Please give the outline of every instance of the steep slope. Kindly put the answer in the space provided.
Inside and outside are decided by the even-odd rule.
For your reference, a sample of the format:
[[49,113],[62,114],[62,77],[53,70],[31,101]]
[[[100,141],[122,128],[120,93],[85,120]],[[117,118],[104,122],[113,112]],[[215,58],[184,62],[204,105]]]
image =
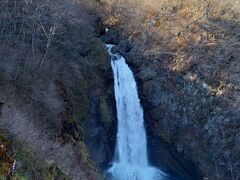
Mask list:
[[[0,4],[1,12],[1,37],[0,54],[1,58],[0,65],[0,94],[1,108],[0,125],[2,132],[13,142],[14,151],[4,146],[11,157],[16,153],[16,171],[15,176],[20,173],[23,177],[31,179],[49,179],[34,170],[41,165],[34,163],[27,166],[29,156],[23,157],[16,147],[16,141],[20,144],[45,166],[56,167],[72,179],[99,179],[103,178],[95,166],[105,166],[112,156],[114,137],[112,130],[114,116],[112,104],[111,68],[105,46],[97,39],[98,33],[98,20],[87,11],[82,4],[72,1],[15,1],[15,4],[7,0]],[[89,154],[95,163],[90,159]]]
[[[1,103],[0,128],[0,146],[0,161],[5,163],[0,168],[0,172],[7,178],[14,159],[18,160],[13,178],[44,179],[58,178],[63,179],[101,179],[100,171],[105,169],[113,158],[116,130],[115,124],[116,116],[113,89],[113,82],[109,59],[106,49],[98,37],[104,42],[117,44],[112,51],[122,53],[135,74],[144,110],[148,138],[149,158],[152,164],[183,179],[238,179],[239,175],[239,105],[239,27],[238,1],[218,1],[214,0],[206,1],[189,0],[185,1],[165,1],[161,0],[151,1],[120,0],[76,1],[67,0],[41,1],[3,1],[0,6],[1,31],[0,38],[0,99]],[[111,29],[105,35],[102,22]]]
[[[239,178],[239,126],[238,120],[239,114],[239,38],[238,34],[239,30],[239,1],[197,1],[193,0],[185,1],[156,1],[152,4],[144,0],[142,4],[135,0],[130,1],[118,0],[103,3],[107,10],[108,14],[104,15],[105,21],[112,28],[112,32],[102,38],[104,41],[119,44],[114,49],[124,55],[134,71],[137,78],[142,101],[145,111],[146,126],[149,134],[149,155],[155,165],[169,169],[173,168],[181,174],[183,169],[191,174],[198,174],[210,179],[235,179]],[[181,168],[178,167],[164,155],[170,153],[163,150],[162,146],[172,147],[172,144],[175,150],[170,151],[171,157],[176,155]],[[193,166],[200,168],[196,171],[191,170]]]

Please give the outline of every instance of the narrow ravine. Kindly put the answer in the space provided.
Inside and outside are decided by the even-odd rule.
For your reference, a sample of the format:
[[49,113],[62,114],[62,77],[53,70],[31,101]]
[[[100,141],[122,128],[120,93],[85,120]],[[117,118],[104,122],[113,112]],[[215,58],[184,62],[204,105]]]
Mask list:
[[138,95],[137,88],[133,73],[126,63],[124,57],[123,57],[117,53],[113,54],[111,51],[113,45],[106,45],[109,53],[111,56],[111,65],[113,70],[114,78],[114,87],[116,103],[117,111],[118,126],[117,139],[117,143],[115,153],[115,157],[112,163],[111,167],[108,171],[110,175],[110,179],[117,180],[159,180],[164,179],[168,176],[166,174],[156,168],[150,166],[148,161],[147,152],[147,141],[145,129],[144,124],[143,111]]

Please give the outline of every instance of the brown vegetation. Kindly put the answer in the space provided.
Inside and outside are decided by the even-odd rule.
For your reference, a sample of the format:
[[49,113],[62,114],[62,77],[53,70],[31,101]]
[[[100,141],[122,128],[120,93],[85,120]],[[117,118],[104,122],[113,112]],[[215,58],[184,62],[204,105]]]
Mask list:
[[[199,166],[205,175],[217,179],[239,179],[239,126],[237,113],[240,105],[239,49],[240,45],[239,34],[240,28],[239,17],[240,2],[232,0],[110,0],[98,0],[94,1],[84,0],[75,1],[67,0],[53,1],[3,0],[0,5],[0,57],[0,100],[4,102],[1,118],[1,125],[5,125],[5,130],[16,136],[24,145],[50,163],[54,159],[58,167],[67,174],[76,177],[80,169],[95,176],[98,172],[93,168],[83,141],[85,134],[80,126],[81,122],[94,126],[98,123],[110,126],[112,117],[105,96],[110,94],[102,93],[105,85],[102,76],[107,79],[110,75],[107,62],[108,57],[103,45],[95,37],[101,30],[95,28],[95,18],[89,14],[100,16],[106,25],[119,32],[135,47],[135,51],[130,51],[128,55],[133,56],[138,64],[144,64],[141,72],[147,79],[146,91],[150,89],[155,92],[163,88],[149,81],[161,75],[164,89],[176,91],[177,96],[171,97],[171,91],[166,93],[165,104],[180,103],[176,106],[183,111],[185,116],[195,120],[179,129],[182,138],[178,140],[162,123],[156,123],[157,134],[168,142],[174,142],[176,147]],[[199,105],[204,105],[203,99],[209,99],[209,107],[203,119],[196,116],[199,109],[194,112],[186,110],[184,105],[189,103],[191,107],[199,100]],[[158,120],[163,119],[162,110],[165,117],[172,117],[181,111],[172,113],[155,106],[152,111]],[[95,142],[94,147],[105,150],[105,139],[101,147]],[[100,122],[89,122],[100,113]],[[232,121],[228,122],[228,118],[221,118],[221,113],[231,117]],[[99,111],[93,108],[93,104],[99,104]],[[185,149],[181,147],[190,144],[194,147]],[[171,118],[171,126],[178,124]],[[213,118],[218,113],[219,121]],[[100,154],[92,150],[97,158]],[[77,167],[71,171],[69,165]],[[158,103],[159,99],[153,99],[154,103]],[[93,140],[99,134],[88,139]],[[67,164],[61,163],[62,158]],[[198,150],[204,158],[200,157]]]
[[[140,1],[130,0],[118,0],[114,1],[103,1],[108,13],[102,17],[108,19],[110,15],[117,15],[119,24],[113,28],[121,31],[124,35],[133,45],[135,51],[130,52],[126,54],[131,57],[131,64],[140,65],[142,71],[139,76],[144,75],[155,82],[161,84],[163,87],[158,87],[154,84],[150,82],[143,82],[146,87],[146,92],[150,89],[155,92],[164,87],[168,82],[170,86],[166,94],[166,101],[170,99],[171,89],[177,91],[178,95],[170,105],[175,103],[179,105],[174,108],[183,107],[184,114],[194,121],[188,124],[194,129],[196,128],[196,135],[188,137],[187,130],[181,129],[181,136],[192,139],[186,142],[194,144],[191,157],[206,175],[214,179],[239,179],[240,175],[239,172],[240,164],[239,160],[240,150],[237,144],[239,137],[238,133],[239,127],[238,123],[240,103],[240,86],[239,61],[240,55],[239,51],[240,47],[239,38],[240,25],[239,21],[240,17],[239,11],[240,7],[240,1],[228,0],[224,1],[214,0],[181,0],[171,1],[158,0],[152,1],[144,0]],[[208,107],[202,106],[207,112],[202,112],[198,110],[188,112],[185,108],[186,103],[191,100],[190,96],[193,98],[189,106],[189,111],[195,102],[203,105],[205,100],[209,101]],[[154,111],[163,117],[172,115],[174,117],[179,111],[172,114],[166,110],[164,111],[159,107]],[[168,72],[161,80],[165,82],[164,84],[158,81],[157,72],[161,75],[159,71]],[[208,158],[198,158],[199,153],[197,147],[207,153]],[[162,134],[169,135],[165,126]],[[198,112],[204,114],[204,116],[194,117]],[[200,95],[201,90],[208,92],[204,95]],[[179,77],[185,78],[186,82],[181,82]],[[222,117],[226,117],[229,122],[225,122]],[[170,127],[174,125],[172,117]],[[193,93],[187,94],[191,89]],[[189,154],[188,150],[186,147],[186,154]],[[185,140],[180,140],[180,145]],[[172,143],[177,144],[176,139]],[[158,101],[157,97],[153,102]],[[176,74],[172,78],[171,74]],[[200,97],[195,99],[195,95]],[[161,114],[161,110],[166,114]],[[196,90],[197,86],[200,90]],[[213,167],[211,171],[209,167]]]
[[2,135],[0,131],[0,177],[1,175],[8,176],[9,176],[13,167],[14,161],[14,159],[10,156],[9,156],[6,151],[8,147],[9,149],[11,145],[11,144],[3,135],[3,133]]
[[[101,76],[96,74],[101,71],[102,76],[107,70],[107,52],[103,52],[104,46],[95,38],[94,23],[95,19],[87,13],[83,6],[73,1],[50,1],[4,0],[0,5],[0,18],[1,22],[0,29],[0,54],[1,58],[0,65],[0,100],[4,102],[1,109],[0,124],[6,134],[10,134],[10,138],[21,144],[32,154],[39,157],[41,164],[47,164],[51,167],[57,167],[63,172],[73,179],[96,179],[100,176],[97,169],[93,167],[84,141],[84,134],[83,130],[80,126],[80,121],[85,118],[88,112],[89,104],[88,93],[92,87],[91,79],[100,82]],[[35,179],[42,178],[42,174],[37,172],[42,168],[38,168]],[[25,171],[31,172],[38,165],[35,164]],[[93,68],[93,72],[88,71]],[[102,65],[100,68],[98,64]]]
[[[222,95],[229,100],[235,99],[233,104],[240,106],[237,92],[240,87],[238,79],[238,68],[239,50],[240,46],[238,33],[240,29],[239,18],[240,1],[234,1],[230,0],[226,1],[206,0],[199,1],[195,0],[177,1],[165,1],[161,0],[155,1],[141,1],[142,3],[133,0],[129,1],[120,0],[118,1],[106,1],[105,5],[110,15],[107,19],[114,19],[118,26],[125,33],[127,37],[133,38],[135,41],[139,41],[138,45],[143,54],[159,54],[167,52],[176,56],[169,62],[163,62],[172,70],[181,73],[188,73],[194,65],[197,69],[195,76],[198,78],[201,76],[206,84],[211,93],[215,93]],[[107,20],[106,23],[111,26],[115,24]],[[216,87],[210,82],[218,82]],[[135,36],[136,32],[140,35]],[[112,15],[117,14],[117,16]]]

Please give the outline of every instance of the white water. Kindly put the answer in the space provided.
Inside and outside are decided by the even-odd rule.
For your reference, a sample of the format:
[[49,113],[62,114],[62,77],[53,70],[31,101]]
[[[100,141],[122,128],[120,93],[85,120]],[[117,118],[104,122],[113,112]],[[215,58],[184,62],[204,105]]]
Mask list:
[[114,85],[117,113],[118,122],[117,143],[116,151],[115,155],[115,159],[112,166],[109,170],[109,173],[112,175],[111,179],[116,180],[160,180],[167,176],[163,172],[153,167],[149,166],[147,155],[147,145],[146,134],[144,126],[143,110],[141,106],[138,94],[135,80],[132,72],[126,63],[124,58],[118,54],[111,54],[112,45],[107,45],[108,51],[111,56],[111,63],[113,71],[114,77]]

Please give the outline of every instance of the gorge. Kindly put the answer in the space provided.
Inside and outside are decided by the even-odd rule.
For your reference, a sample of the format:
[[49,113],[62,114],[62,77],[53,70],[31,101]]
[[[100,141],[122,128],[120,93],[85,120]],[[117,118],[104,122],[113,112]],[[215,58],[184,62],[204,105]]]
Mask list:
[[238,180],[240,176],[240,127],[239,123],[240,111],[240,72],[240,51],[239,35],[240,27],[240,2],[232,0],[221,1],[216,0],[65,0],[3,0],[0,4],[0,174],[0,180],[116,180],[136,179],[147,180],[157,179],[186,180]]

